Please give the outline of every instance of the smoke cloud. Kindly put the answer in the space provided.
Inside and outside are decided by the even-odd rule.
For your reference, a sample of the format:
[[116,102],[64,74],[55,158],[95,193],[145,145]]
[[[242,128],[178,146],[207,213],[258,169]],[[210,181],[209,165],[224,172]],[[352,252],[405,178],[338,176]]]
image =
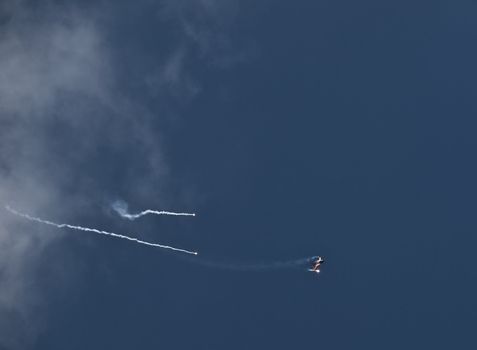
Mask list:
[[[159,6],[148,4],[157,14],[157,21],[176,29],[181,33],[176,43],[164,50],[156,63],[141,70],[131,59],[135,51],[122,42],[115,44],[112,27],[122,18],[117,12],[116,2],[77,2],[77,6],[57,1],[37,1],[8,0],[0,2],[0,208],[8,203],[36,218],[54,218],[60,222],[78,222],[78,215],[88,219],[88,223],[98,219],[98,208],[94,205],[119,195],[139,203],[150,203],[151,189],[168,203],[170,170],[165,159],[159,120],[163,112],[187,102],[202,90],[189,65],[190,54],[215,63],[225,62],[233,51],[226,34],[227,18],[233,18],[236,1],[219,2],[165,1]],[[65,272],[64,264],[54,264],[59,252],[54,247],[68,236],[50,225],[39,225],[0,209],[0,345],[6,349],[28,348],[42,330],[41,325],[47,324],[43,291],[49,288],[48,281],[55,281],[55,290],[60,290],[75,278],[74,260]],[[153,110],[143,100],[146,90],[162,104]],[[47,279],[40,272],[44,266],[61,266],[48,271],[54,275]],[[146,213],[131,214],[126,211],[122,214],[137,215],[156,214],[151,210]],[[142,94],[136,94],[137,85]],[[219,36],[216,29],[223,29]]]

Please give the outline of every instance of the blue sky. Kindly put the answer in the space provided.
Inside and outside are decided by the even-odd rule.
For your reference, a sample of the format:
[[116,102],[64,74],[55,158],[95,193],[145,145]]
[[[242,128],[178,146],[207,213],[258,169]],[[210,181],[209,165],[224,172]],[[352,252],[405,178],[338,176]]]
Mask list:
[[[474,326],[477,320],[475,257],[476,139],[476,93],[475,4],[470,1],[266,1],[211,0],[115,1],[7,1],[0,6],[0,202],[40,218],[130,235],[140,239],[199,251],[198,257],[185,258],[175,253],[89,233],[52,228],[0,211],[0,349],[128,349],[132,348],[199,349],[374,349],[475,349]],[[319,278],[303,269],[229,270],[212,266],[270,264],[322,254],[327,259]],[[195,212],[197,217],[144,216],[134,221],[122,220],[109,206],[118,198],[127,201],[132,212],[148,209]]]

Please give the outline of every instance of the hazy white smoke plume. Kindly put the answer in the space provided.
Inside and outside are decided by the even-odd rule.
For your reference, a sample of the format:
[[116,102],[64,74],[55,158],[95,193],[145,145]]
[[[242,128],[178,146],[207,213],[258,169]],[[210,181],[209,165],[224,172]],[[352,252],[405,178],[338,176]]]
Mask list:
[[[101,201],[108,193],[118,190],[132,196],[128,191],[130,177],[140,177],[140,185],[134,188],[136,197],[148,192],[147,188],[161,188],[167,170],[164,166],[158,134],[148,126],[149,113],[123,95],[116,81],[115,62],[111,57],[110,45],[105,38],[104,29],[87,9],[79,10],[50,1],[38,2],[30,7],[30,1],[0,1],[0,204],[9,203],[37,216],[51,214],[66,221],[81,213],[88,216],[88,203]],[[51,242],[60,240],[63,235],[45,226],[29,224],[0,208],[0,349],[22,349],[30,347],[46,322],[45,304],[53,298],[42,295],[43,289],[52,289],[59,292],[62,288],[68,288],[77,268],[74,262],[57,264],[47,272],[55,275],[48,278],[38,272],[44,266],[50,266],[61,254]],[[124,174],[115,177],[114,189],[111,183],[111,172]],[[128,163],[128,171],[120,170],[121,163]],[[131,149],[143,157],[139,159],[127,151]],[[54,280],[55,288],[47,285]]]
[[241,63],[247,62],[258,55],[257,48],[252,44],[238,45],[230,35],[231,29],[238,24],[235,20],[240,10],[240,1],[236,0],[170,0],[158,2],[159,11],[159,19],[173,29],[177,40],[162,65],[152,70],[146,80],[150,91],[155,97],[165,93],[170,99],[179,99],[184,104],[198,95],[203,89],[200,80],[195,77],[191,63],[201,62],[204,67],[218,69],[226,69]]
[[[73,282],[78,263],[72,259],[67,267],[65,256],[71,256],[72,252],[63,253],[58,247],[66,235],[48,224],[36,225],[1,208],[8,203],[31,214],[31,218],[54,217],[63,222],[77,222],[79,216],[93,220],[98,216],[92,205],[117,194],[140,201],[149,198],[152,188],[167,199],[168,168],[164,160],[161,133],[158,129],[158,110],[149,110],[139,93],[132,98],[123,82],[128,80],[123,68],[137,69],[128,59],[133,52],[125,43],[113,44],[110,24],[121,19],[104,18],[121,6],[112,1],[77,1],[78,7],[70,6],[71,2],[46,0],[42,1],[0,0],[0,205],[0,328],[0,349],[24,349],[33,344],[42,326],[47,327],[46,303],[52,302],[51,290],[59,292]],[[155,91],[165,109],[171,96],[175,100],[172,108],[200,93],[200,86],[189,64],[191,53],[222,67],[237,55],[226,34],[227,22],[236,9],[237,0],[218,1],[167,0],[163,2],[161,14],[156,21],[178,27],[182,34],[180,42],[165,50],[157,60],[159,64],[141,69],[134,84],[161,91]],[[149,2],[140,2],[146,6],[154,6]],[[52,276],[45,277],[44,269]]]
[[195,216],[195,213],[176,212],[166,211],[160,211],[148,209],[135,214],[131,214],[128,210],[128,205],[126,201],[121,200],[117,200],[112,203],[112,209],[118,213],[122,217],[130,220],[134,220],[143,216],[148,215],[157,215],[180,216]]

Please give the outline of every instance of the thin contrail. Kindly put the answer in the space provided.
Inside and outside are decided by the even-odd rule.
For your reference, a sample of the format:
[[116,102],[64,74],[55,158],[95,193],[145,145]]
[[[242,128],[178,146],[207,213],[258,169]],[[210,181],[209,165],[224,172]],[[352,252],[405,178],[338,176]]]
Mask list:
[[191,251],[170,246],[154,243],[143,241],[129,236],[100,230],[67,224],[60,224],[39,218],[30,216],[30,215],[18,212],[7,205],[5,208],[11,213],[26,219],[30,221],[33,221],[52,226],[59,228],[66,228],[83,231],[92,232],[99,234],[111,236],[117,238],[124,239],[145,245],[155,247],[172,250],[177,252],[181,252],[194,255],[196,255],[199,253]]
[[134,220],[138,218],[149,214],[158,215],[181,216],[195,216],[195,213],[174,212],[166,211],[160,211],[148,209],[136,214],[132,214],[128,212],[128,204],[121,200],[119,200],[112,203],[112,209],[118,213],[122,217],[130,220]]
[[281,261],[269,262],[250,264],[230,263],[206,260],[198,258],[193,260],[187,257],[183,256],[180,258],[187,260],[188,262],[206,267],[224,270],[232,271],[255,272],[262,272],[274,270],[294,269],[301,268],[308,268],[310,263],[318,256],[314,256],[285,261]]

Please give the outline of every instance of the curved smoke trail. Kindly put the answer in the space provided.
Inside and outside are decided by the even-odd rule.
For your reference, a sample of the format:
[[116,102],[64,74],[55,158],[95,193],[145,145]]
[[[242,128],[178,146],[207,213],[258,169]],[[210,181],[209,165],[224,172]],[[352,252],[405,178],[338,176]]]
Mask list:
[[118,201],[113,202],[111,206],[113,210],[117,212],[121,217],[126,219],[133,220],[149,214],[158,215],[181,216],[195,216],[195,213],[172,212],[168,211],[159,211],[148,209],[136,214],[132,214],[128,212],[128,206],[127,202],[120,200],[116,200]]
[[140,240],[136,238],[120,234],[89,228],[67,224],[60,224],[39,218],[31,216],[27,214],[21,213],[13,209],[6,205],[6,210],[13,214],[28,220],[52,226],[59,228],[67,228],[75,230],[91,232],[95,233],[109,236],[121,239],[125,239],[131,241],[144,245],[166,249],[178,252],[186,253],[189,254],[196,255],[199,253],[191,251],[166,245],[158,244]]

